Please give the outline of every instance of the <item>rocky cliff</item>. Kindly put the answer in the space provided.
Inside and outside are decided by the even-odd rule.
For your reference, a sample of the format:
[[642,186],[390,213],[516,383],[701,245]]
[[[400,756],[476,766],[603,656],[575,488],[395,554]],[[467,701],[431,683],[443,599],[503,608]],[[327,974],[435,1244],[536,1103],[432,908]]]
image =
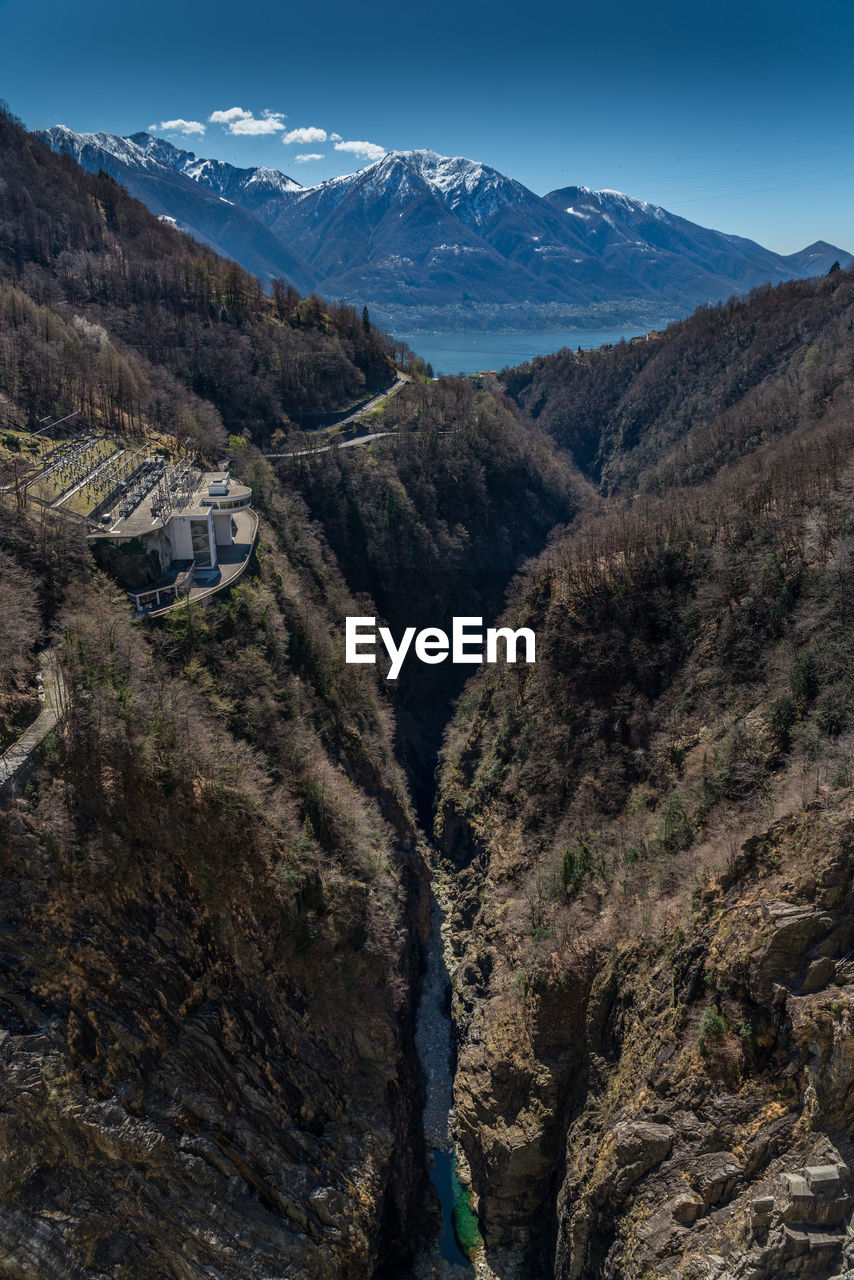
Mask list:
[[[393,439],[272,469],[252,445],[287,427],[287,405],[331,405],[389,365],[392,346],[355,315],[279,289],[269,301],[246,276],[163,228],[105,177],[91,179],[41,149],[0,112],[9,239],[0,290],[0,391],[14,446],[0,440],[0,709],[4,744],[34,711],[35,642],[48,646],[63,675],[62,723],[41,743],[23,794],[2,796],[0,911],[0,1273],[16,1280],[400,1279],[437,1217],[427,1181],[413,1025],[430,903],[416,816],[431,814],[431,751],[459,693],[442,752],[435,819],[458,1058],[454,1097],[462,1182],[471,1188],[485,1244],[476,1261],[481,1280],[835,1277],[851,1270],[853,710],[852,684],[854,297],[848,272],[703,313],[645,346],[540,364],[506,386],[576,458],[588,480],[507,400],[457,380],[412,384],[384,411]],[[92,562],[80,522],[39,505],[25,489],[24,428],[80,399],[90,428],[141,444],[171,424],[203,451],[228,446],[263,518],[248,574],[227,595],[143,626],[132,621],[122,591]],[[503,619],[536,629],[538,662],[467,672],[420,667],[392,694],[382,672],[344,663],[342,621],[349,614],[380,614],[395,627],[497,609],[516,571]]]
[[526,571],[512,594],[505,624],[532,626],[539,636],[537,665],[484,671],[466,687],[444,745],[436,827],[453,912],[455,1022],[460,1053],[455,1088],[456,1121],[492,1266],[502,1276],[578,1278],[835,1276],[847,1273],[851,1209],[852,842],[850,637],[851,526],[848,516],[852,447],[846,416],[841,413],[818,428],[762,450],[760,467],[748,457],[701,490],[648,501],[636,496],[583,515]]
[[455,1097],[459,1133],[469,1156],[485,1234],[512,1274],[570,1277],[755,1277],[843,1275],[852,1264],[851,1067],[854,972],[852,968],[852,795],[847,792],[786,818],[744,843],[724,872],[702,888],[688,924],[658,937],[627,937],[598,958],[581,953],[561,972],[543,973],[486,1002],[482,973],[495,961],[488,946],[472,944],[455,986],[457,1026],[465,1032]]
[[[4,939],[0,977],[2,1024],[0,1271],[27,1280],[78,1277],[362,1277],[401,1265],[418,1241],[425,1195],[418,1080],[413,1051],[413,995],[429,908],[405,785],[392,753],[388,711],[372,678],[332,663],[330,610],[349,607],[343,587],[305,527],[265,525],[251,581],[197,617],[188,612],[142,633],[113,589],[83,561],[72,566],[51,622],[67,688],[62,727],[46,741],[26,795],[6,806],[0,829]],[[23,564],[38,558],[39,535],[19,510],[4,539]],[[321,594],[309,579],[321,570],[327,579]]]

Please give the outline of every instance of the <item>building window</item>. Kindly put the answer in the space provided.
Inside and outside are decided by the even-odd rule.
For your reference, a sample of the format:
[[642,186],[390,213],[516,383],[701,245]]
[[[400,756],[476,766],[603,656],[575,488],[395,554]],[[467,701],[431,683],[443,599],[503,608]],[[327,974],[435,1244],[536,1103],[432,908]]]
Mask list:
[[207,520],[193,520],[191,524],[191,535],[194,558],[198,567],[211,567],[212,563],[208,525]]
[[217,499],[213,500],[209,499],[202,499],[199,505],[205,507],[212,506],[215,511],[224,511],[243,508],[250,506],[251,495],[238,499],[225,501]]

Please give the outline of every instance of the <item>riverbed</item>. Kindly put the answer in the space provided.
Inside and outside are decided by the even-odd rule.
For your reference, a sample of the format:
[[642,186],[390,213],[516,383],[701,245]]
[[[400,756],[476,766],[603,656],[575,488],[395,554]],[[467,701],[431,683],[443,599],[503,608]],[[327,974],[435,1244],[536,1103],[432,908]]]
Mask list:
[[420,1274],[425,1274],[427,1265],[441,1266],[441,1274],[450,1277],[470,1277],[473,1269],[457,1243],[452,1218],[459,1187],[455,1175],[455,1157],[452,1138],[453,1076],[452,1033],[450,1015],[450,982],[444,954],[441,907],[434,896],[431,913],[431,929],[425,956],[426,965],[416,1020],[416,1048],[424,1082],[425,1100],[423,1116],[424,1134],[432,1181],[442,1206],[442,1229],[438,1239],[422,1260]]

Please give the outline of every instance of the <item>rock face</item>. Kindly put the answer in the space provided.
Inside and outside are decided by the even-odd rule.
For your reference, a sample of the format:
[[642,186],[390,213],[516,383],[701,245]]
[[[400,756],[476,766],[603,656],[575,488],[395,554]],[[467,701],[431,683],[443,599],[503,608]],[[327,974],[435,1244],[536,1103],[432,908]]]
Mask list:
[[[268,910],[258,864],[253,889],[245,878],[211,887],[207,901],[176,868],[171,856],[175,843],[198,835],[176,820],[172,834],[157,826],[148,832],[160,855],[141,877],[126,873],[112,884],[84,875],[80,849],[57,849],[26,816],[4,831],[3,938],[1,1005],[6,1029],[0,1037],[0,1273],[23,1280],[190,1277],[365,1277],[384,1261],[405,1255],[416,1235],[410,1207],[420,1196],[418,1089],[412,1065],[406,1003],[387,989],[384,961],[345,946],[339,958],[317,946],[299,955]],[[342,981],[349,992],[347,1008],[341,1006]]]
[[459,1136],[469,1161],[489,1258],[501,1275],[581,1280],[660,1276],[737,1280],[844,1276],[854,1264],[851,1166],[854,992],[847,960],[852,944],[854,826],[847,792],[829,807],[804,811],[746,842],[728,870],[697,902],[689,941],[626,941],[607,955],[578,956],[571,973],[540,972],[517,986],[501,986],[502,910],[486,897],[469,933],[455,980],[455,1010],[462,1041],[455,1094]]

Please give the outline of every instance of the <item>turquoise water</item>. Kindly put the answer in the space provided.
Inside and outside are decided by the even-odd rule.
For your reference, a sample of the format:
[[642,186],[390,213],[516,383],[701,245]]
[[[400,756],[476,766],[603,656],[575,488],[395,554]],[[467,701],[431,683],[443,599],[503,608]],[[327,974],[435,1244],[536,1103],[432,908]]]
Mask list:
[[459,1247],[453,1225],[453,1211],[460,1192],[460,1186],[455,1174],[455,1159],[451,1152],[433,1151],[434,1166],[432,1172],[432,1179],[439,1195],[442,1207],[442,1230],[438,1241],[438,1245],[442,1258],[459,1266],[471,1267],[466,1256]]
[[432,365],[435,374],[475,373],[487,369],[499,370],[505,366],[516,366],[538,355],[550,354],[564,347],[588,349],[630,338],[643,331],[636,326],[619,329],[587,330],[574,329],[495,332],[457,331],[398,333],[394,335],[408,343],[417,354]]

